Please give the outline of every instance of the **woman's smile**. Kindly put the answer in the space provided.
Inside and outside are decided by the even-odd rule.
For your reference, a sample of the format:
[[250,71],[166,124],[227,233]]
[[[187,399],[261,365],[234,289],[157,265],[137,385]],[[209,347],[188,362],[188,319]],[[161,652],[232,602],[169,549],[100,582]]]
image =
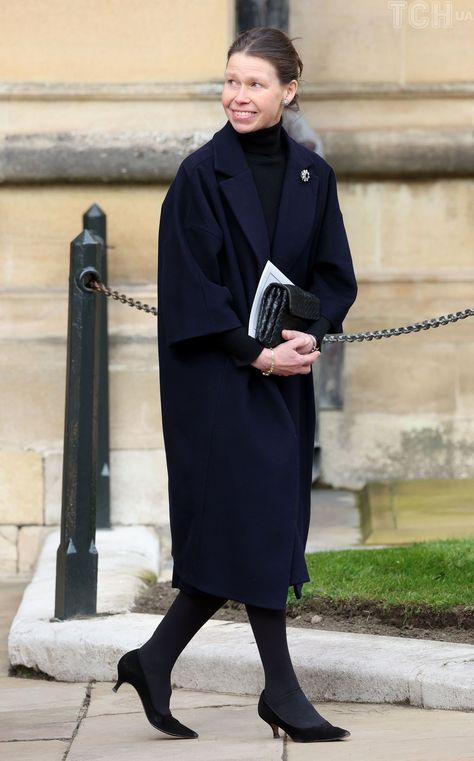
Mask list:
[[234,118],[245,120],[246,120],[250,119],[256,115],[256,112],[252,111],[243,110],[231,109],[233,114]]

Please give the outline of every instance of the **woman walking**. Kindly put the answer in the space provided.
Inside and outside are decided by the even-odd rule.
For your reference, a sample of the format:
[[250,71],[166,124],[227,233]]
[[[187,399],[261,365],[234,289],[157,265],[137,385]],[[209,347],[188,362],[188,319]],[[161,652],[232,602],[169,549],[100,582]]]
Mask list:
[[[286,599],[291,585],[298,599],[309,578],[304,555],[309,524],[314,425],[314,404],[311,366],[317,359],[326,332],[339,332],[357,291],[348,243],[338,202],[334,171],[323,159],[292,140],[281,126],[283,108],[296,108],[302,63],[289,37],[275,28],[255,28],[238,36],[229,49],[222,98],[227,123],[210,141],[183,161],[163,203],[160,225],[158,270],[159,346],[162,415],[168,470],[173,566],[172,586],[181,590],[150,640],[119,660],[117,689],[124,680],[136,687],[152,725],[173,737],[194,738],[197,734],[170,715],[171,671],[176,659],[203,624],[229,599],[244,603],[262,661],[266,683],[258,704],[258,713],[278,737],[278,726],[297,742],[343,740],[350,732],[331,725],[316,711],[300,687],[289,655],[286,632]],[[296,285],[319,296],[322,316],[305,331],[283,331],[281,343],[269,350],[247,334],[249,314],[261,272],[269,259]]]

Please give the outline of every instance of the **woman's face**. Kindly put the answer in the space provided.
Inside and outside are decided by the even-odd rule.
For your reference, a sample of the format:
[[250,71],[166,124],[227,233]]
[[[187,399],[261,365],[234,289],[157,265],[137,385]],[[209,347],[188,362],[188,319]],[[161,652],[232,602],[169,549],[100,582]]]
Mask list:
[[227,116],[235,130],[241,133],[245,133],[272,126],[280,120],[283,109],[282,99],[287,98],[289,104],[297,91],[297,81],[293,80],[288,84],[284,85],[280,83],[275,67],[268,60],[240,52],[232,55],[229,59],[226,70],[222,95],[222,103]]

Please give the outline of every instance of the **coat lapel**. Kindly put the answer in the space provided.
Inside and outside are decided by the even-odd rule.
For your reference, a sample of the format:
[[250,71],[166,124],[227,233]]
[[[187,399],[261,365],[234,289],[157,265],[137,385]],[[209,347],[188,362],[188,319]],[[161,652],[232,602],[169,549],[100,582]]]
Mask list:
[[[312,229],[317,203],[318,179],[314,165],[306,150],[302,148],[283,131],[287,146],[287,167],[283,183],[278,216],[271,250],[262,207],[252,174],[237,136],[229,121],[214,137],[214,169],[225,177],[220,181],[220,186],[262,269],[270,258],[287,276],[303,249]],[[310,175],[309,182],[302,182],[301,171],[308,168]]]
[[217,172],[228,176],[220,181],[220,186],[262,269],[270,256],[270,247],[263,210],[253,178],[252,174],[237,136],[231,124],[228,122],[214,137],[214,167]]
[[[319,181],[315,164],[306,150],[293,140],[284,132],[287,142],[288,158],[273,241],[271,257],[276,266],[291,278],[291,271],[304,249],[312,230],[316,212]],[[308,181],[303,181],[302,176],[303,169],[310,173]]]

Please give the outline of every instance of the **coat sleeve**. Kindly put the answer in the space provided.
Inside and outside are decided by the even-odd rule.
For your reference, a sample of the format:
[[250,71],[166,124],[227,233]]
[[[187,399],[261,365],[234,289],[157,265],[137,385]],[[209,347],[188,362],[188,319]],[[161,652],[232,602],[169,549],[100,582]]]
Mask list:
[[322,316],[316,321],[308,328],[306,332],[312,334],[316,339],[316,345],[319,350],[322,350],[324,337],[328,333],[334,332],[332,330],[331,323],[324,317]]
[[159,328],[168,346],[191,339],[231,330],[241,326],[241,322],[233,308],[231,291],[221,283],[218,260],[223,244],[223,234],[216,220],[204,189],[196,173],[190,174],[182,164],[166,196],[161,212],[158,251],[158,308]]
[[350,250],[344,225],[343,218],[339,205],[334,171],[330,168],[326,199],[317,240],[313,271],[311,276],[309,289],[320,298],[321,314],[330,324],[330,332],[337,333],[342,332],[342,323],[357,294],[357,287]]

